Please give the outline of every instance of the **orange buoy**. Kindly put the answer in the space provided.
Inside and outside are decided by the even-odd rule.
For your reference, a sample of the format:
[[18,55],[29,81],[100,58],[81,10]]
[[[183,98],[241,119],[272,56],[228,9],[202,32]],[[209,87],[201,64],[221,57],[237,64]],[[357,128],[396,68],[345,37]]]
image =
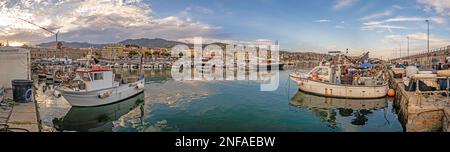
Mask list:
[[393,89],[389,89],[387,95],[389,97],[394,97],[395,95],[395,90]]

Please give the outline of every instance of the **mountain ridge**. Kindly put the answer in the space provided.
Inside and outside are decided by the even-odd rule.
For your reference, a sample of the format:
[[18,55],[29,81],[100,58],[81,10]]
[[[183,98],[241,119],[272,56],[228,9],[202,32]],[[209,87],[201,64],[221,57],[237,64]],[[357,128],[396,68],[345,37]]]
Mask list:
[[[142,47],[155,48],[169,48],[173,47],[177,45],[185,45],[192,46],[192,44],[185,43],[176,41],[167,40],[160,38],[148,39],[150,38],[141,38],[137,39],[127,39],[120,41],[116,43],[111,43],[99,44],[84,42],[74,42],[60,41],[63,45],[63,47],[76,48],[88,48],[92,47],[101,49],[102,48],[106,45],[111,44],[121,44],[125,45],[130,44],[138,45]],[[50,41],[52,42],[46,42],[38,44],[35,46],[44,47],[53,47],[57,46],[55,41]]]

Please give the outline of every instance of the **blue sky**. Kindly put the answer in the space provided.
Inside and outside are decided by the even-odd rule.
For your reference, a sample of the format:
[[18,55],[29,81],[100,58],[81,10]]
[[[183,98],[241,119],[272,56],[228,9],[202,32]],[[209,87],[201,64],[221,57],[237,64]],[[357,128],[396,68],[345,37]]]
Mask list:
[[12,0],[8,1],[0,1],[0,42],[5,41],[35,44],[42,42],[54,40],[53,35],[18,19],[24,19],[51,30],[60,32],[60,40],[67,41],[78,41],[96,43],[112,43],[131,38],[163,38],[173,40],[185,40],[199,36],[213,41],[230,40],[237,41],[278,40],[282,49],[293,51],[312,51],[323,52],[350,49],[350,53],[357,55],[365,51],[371,51],[373,56],[388,58],[401,56],[398,50],[396,55],[394,50],[402,49],[402,56],[406,55],[406,37],[410,37],[411,54],[417,53],[426,49],[427,28],[426,19],[431,20],[431,47],[435,48],[450,45],[450,0],[304,0],[300,1],[296,0],[94,0],[74,1],[52,0],[33,1],[21,0]]
[[[431,29],[433,37],[446,40],[450,38],[450,32],[448,23],[450,14],[435,11],[432,4],[411,0],[349,0],[347,5],[338,7],[339,0],[313,0],[309,1],[287,0],[256,0],[234,1],[212,0],[186,0],[182,1],[172,0],[148,0],[156,17],[163,17],[173,15],[184,11],[189,8],[189,18],[201,22],[221,27],[209,36],[220,39],[232,39],[245,40],[264,39],[279,40],[282,49],[314,50],[325,51],[331,49],[342,50],[346,48],[360,50],[364,49],[372,51],[400,48],[400,44],[395,43],[402,43],[403,56],[406,52],[407,35],[411,36],[410,41],[414,47],[410,46],[412,52],[425,48],[421,33],[426,33],[427,25],[424,20],[428,18],[435,18],[437,23],[432,23]],[[367,23],[385,21],[383,20],[396,19],[405,21],[387,22],[379,26],[365,27]],[[446,42],[435,44],[439,47]]]

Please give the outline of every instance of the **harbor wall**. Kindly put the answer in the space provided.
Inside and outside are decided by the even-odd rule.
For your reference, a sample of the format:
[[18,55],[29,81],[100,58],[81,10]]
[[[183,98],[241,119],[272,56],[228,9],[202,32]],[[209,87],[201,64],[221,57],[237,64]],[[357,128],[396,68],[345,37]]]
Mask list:
[[445,112],[444,117],[445,115],[443,122],[443,131],[446,132],[450,132],[450,116],[449,118],[450,114],[450,109],[448,108],[447,108],[443,111]]
[[414,92],[407,92],[401,79],[391,79],[393,83],[391,87],[396,90],[396,93],[394,105],[395,109],[397,110],[399,119],[403,126],[406,132],[429,132],[450,131],[449,119],[450,113],[450,109],[448,105],[448,101],[447,97],[442,97],[446,99],[440,100],[443,98],[426,97],[423,95],[419,95]]

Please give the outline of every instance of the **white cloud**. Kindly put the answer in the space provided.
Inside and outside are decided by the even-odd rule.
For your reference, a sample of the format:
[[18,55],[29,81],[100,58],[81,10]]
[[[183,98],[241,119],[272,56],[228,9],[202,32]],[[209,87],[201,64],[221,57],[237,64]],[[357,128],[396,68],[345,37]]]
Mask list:
[[215,13],[214,10],[207,8],[199,6],[190,6],[192,7],[187,7],[182,11],[180,12],[181,16],[189,16],[189,14],[195,13],[197,14],[210,15]]
[[[250,41],[243,41],[227,39],[219,39],[202,37],[203,43],[203,44],[218,43],[232,44],[237,45],[271,45],[275,43],[271,40],[267,39],[258,39]],[[177,41],[189,43],[194,43],[194,39],[193,37],[191,38],[182,38],[177,40]]]
[[398,17],[394,18],[390,18],[385,20],[379,21],[369,21],[362,24],[367,25],[376,25],[388,23],[397,22],[425,22],[425,20],[429,20],[428,19],[435,23],[440,24],[447,24],[447,20],[445,18],[439,17],[426,18],[418,17]]
[[404,8],[404,7],[397,5],[393,5],[392,8],[399,10],[405,9]]
[[361,28],[363,30],[377,30],[377,32],[383,32],[387,30],[388,31],[392,33],[392,30],[397,29],[403,30],[410,29],[409,27],[402,26],[398,26],[388,25],[389,23],[404,22],[426,22],[424,21],[428,19],[430,20],[434,23],[440,24],[442,25],[447,24],[447,20],[445,18],[439,17],[426,18],[418,17],[397,17],[395,18],[390,18],[385,20],[379,21],[369,21],[365,22]]
[[360,20],[370,20],[379,18],[387,16],[391,16],[395,11],[405,9],[401,6],[398,5],[394,5],[390,7],[382,12],[375,13],[364,17],[360,18]]
[[380,32],[387,31],[385,30],[392,32],[393,29],[398,29],[405,30],[410,28],[408,28],[403,26],[399,26],[385,25],[378,24],[374,25],[369,25],[361,27],[361,30],[366,31],[376,30]]
[[417,0],[418,3],[421,4],[425,5],[425,9],[434,9],[436,12],[441,14],[444,15],[450,16],[450,0]]
[[[422,32],[420,33],[409,34],[407,35],[410,39],[415,40],[419,40],[426,41],[428,38],[427,34]],[[430,42],[441,42],[443,46],[444,45],[446,44],[444,43],[449,43],[450,41],[449,39],[443,38],[438,37],[434,35],[430,35]]]
[[372,14],[368,16],[366,16],[360,19],[361,20],[369,20],[382,17],[386,16],[390,16],[392,13],[392,11],[390,10],[386,10],[386,11],[378,13]]
[[358,0],[337,0],[335,5],[333,7],[334,10],[339,10],[344,8],[349,7],[355,4]]
[[[409,37],[412,50],[421,51],[425,50],[426,48],[426,43],[428,39],[428,37],[427,33],[418,32],[420,33],[416,33],[404,35],[385,35],[382,41],[386,43],[391,43],[395,45],[399,45],[400,42],[403,42],[402,46],[406,48],[406,41],[407,37]],[[450,39],[441,37],[434,35],[430,35],[430,47],[431,49],[436,48],[440,48],[446,46],[450,44]]]
[[18,0],[16,1],[0,1],[0,29],[4,35],[1,39],[7,38],[11,40],[24,41],[42,41],[53,40],[53,38],[48,38],[53,35],[44,31],[33,25],[27,23],[18,19],[19,18],[25,19],[50,30],[60,32],[60,38],[64,41],[88,41],[100,43],[116,42],[128,38],[155,37],[161,37],[171,39],[176,39],[181,37],[200,36],[207,36],[220,27],[198,22],[194,22],[191,18],[185,18],[178,16],[172,16],[161,18],[153,18],[151,6],[141,0],[122,0],[118,1],[112,0],[86,0],[82,1],[70,0],[44,0],[38,1]]
[[319,23],[329,22],[331,21],[326,19],[323,19],[319,20],[313,21]]
[[337,29],[344,29],[346,27],[342,26],[337,25],[337,26],[334,27]]

